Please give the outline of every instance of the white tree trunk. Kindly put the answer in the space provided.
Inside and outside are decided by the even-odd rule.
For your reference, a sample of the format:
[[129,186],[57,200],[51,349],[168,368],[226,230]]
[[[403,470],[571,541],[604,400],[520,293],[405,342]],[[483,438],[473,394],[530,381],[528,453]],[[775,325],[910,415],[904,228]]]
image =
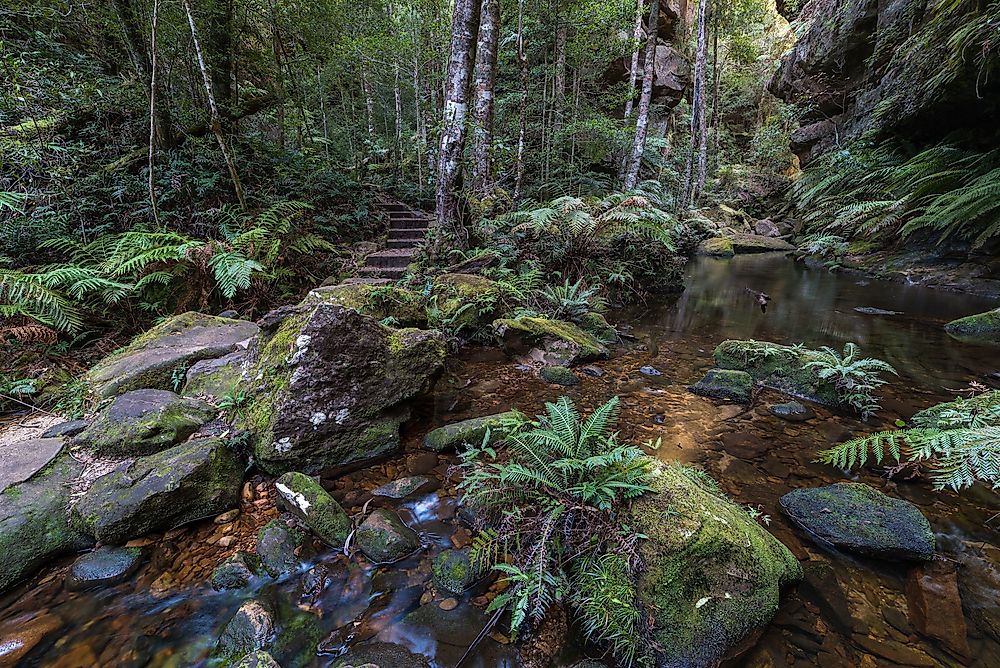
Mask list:
[[640,49],[640,41],[642,37],[642,20],[644,4],[644,0],[637,0],[633,39],[635,43],[635,48],[632,53],[631,62],[629,73],[629,95],[625,105],[624,118],[627,119],[632,115],[635,95],[635,86],[638,76],[638,64]]
[[636,129],[628,168],[625,174],[624,186],[626,190],[634,188],[638,181],[638,176],[645,147],[648,130],[650,106],[655,69],[655,56],[657,33],[657,26],[659,15],[659,0],[652,0],[647,29],[647,39],[644,55],[644,66],[642,90],[637,111]]
[[494,106],[494,93],[500,25],[500,0],[482,0],[481,9],[481,16],[474,74],[473,129],[473,160],[472,181],[473,189],[480,194],[486,194],[490,190],[492,169],[491,158]]

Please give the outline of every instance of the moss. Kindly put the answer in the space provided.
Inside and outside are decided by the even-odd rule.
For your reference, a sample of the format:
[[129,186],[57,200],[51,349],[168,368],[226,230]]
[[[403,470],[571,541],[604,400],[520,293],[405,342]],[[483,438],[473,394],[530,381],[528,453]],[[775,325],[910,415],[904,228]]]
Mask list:
[[605,317],[599,313],[590,312],[579,318],[578,323],[582,329],[596,337],[601,343],[608,344],[615,343],[618,339],[618,333],[615,327],[609,324]]
[[704,378],[688,388],[693,394],[743,403],[749,402],[752,393],[753,379],[750,374],[743,371],[724,369],[712,369],[707,372]]
[[419,547],[419,539],[415,532],[405,525],[395,513],[386,509],[377,509],[370,514],[357,530],[356,537],[358,547],[367,558],[375,563],[387,563],[396,561],[408,555]]
[[548,383],[563,386],[572,386],[580,384],[579,378],[568,368],[559,366],[548,366],[542,368],[539,373],[541,379]]
[[479,446],[483,441],[488,430],[491,436],[490,443],[494,444],[506,436],[508,430],[505,425],[518,414],[514,412],[505,412],[471,419],[443,426],[433,430],[426,435],[423,442],[424,448],[437,452],[454,449],[466,445]]
[[570,345],[578,351],[573,356],[572,362],[585,362],[609,357],[609,351],[594,335],[569,322],[538,317],[525,317],[514,319],[502,319],[494,321],[493,327],[507,342],[512,332],[519,332],[531,341],[538,343],[548,339]]
[[312,478],[299,472],[288,472],[275,481],[275,485],[282,496],[289,511],[301,519],[316,535],[329,544],[342,547],[352,528],[350,519],[337,501],[317,482]]
[[806,399],[829,406],[844,408],[834,383],[820,380],[813,371],[803,366],[818,356],[817,352],[801,348],[751,340],[727,340],[718,345],[714,353],[716,364],[722,369],[744,371],[750,374],[755,382],[800,398]]
[[960,340],[975,342],[996,344],[1000,343],[1000,308],[987,312],[969,316],[951,321],[945,325],[945,331],[950,335]]
[[698,245],[698,253],[702,255],[721,257],[731,257],[735,255],[732,240],[721,237],[715,237],[704,240]]
[[467,550],[455,550],[449,549],[441,552],[434,560],[432,568],[434,582],[438,589],[451,594],[458,595],[471,586],[477,575],[474,570]]
[[379,320],[391,318],[401,325],[410,326],[421,326],[426,324],[426,300],[418,293],[395,286],[378,286],[366,284],[340,284],[313,289],[301,303],[308,305],[323,303],[338,304]]

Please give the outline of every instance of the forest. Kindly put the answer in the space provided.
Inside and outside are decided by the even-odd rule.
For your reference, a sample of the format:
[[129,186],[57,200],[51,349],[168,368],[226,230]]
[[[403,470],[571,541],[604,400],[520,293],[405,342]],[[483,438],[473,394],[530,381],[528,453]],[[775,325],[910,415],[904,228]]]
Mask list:
[[1,0],[0,5],[0,418],[0,667],[441,668],[995,667],[1000,648],[1000,125],[1000,1],[990,0],[318,0]]

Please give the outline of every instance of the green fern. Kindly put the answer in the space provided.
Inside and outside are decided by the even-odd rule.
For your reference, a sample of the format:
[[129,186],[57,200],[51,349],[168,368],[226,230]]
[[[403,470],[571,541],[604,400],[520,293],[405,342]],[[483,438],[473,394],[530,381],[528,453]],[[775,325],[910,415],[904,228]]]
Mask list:
[[825,345],[802,367],[813,371],[823,381],[833,381],[841,401],[855,408],[865,419],[875,413],[880,407],[874,395],[874,390],[888,382],[879,375],[883,373],[897,374],[896,370],[886,362],[872,358],[860,358],[860,348],[855,343],[846,343],[842,355]]

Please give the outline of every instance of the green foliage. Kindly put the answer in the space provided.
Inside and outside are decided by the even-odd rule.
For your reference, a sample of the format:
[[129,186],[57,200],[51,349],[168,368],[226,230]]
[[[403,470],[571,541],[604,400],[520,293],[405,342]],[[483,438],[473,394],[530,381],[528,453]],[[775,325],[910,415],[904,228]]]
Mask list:
[[866,419],[880,408],[873,391],[888,382],[879,376],[882,372],[896,374],[895,369],[884,361],[872,358],[859,358],[860,350],[856,344],[850,342],[845,345],[842,356],[829,347],[823,346],[814,358],[804,364],[802,368],[812,370],[821,380],[834,382],[838,395],[843,402],[853,407]]
[[577,322],[592,311],[600,312],[606,309],[606,303],[599,295],[600,286],[584,286],[581,279],[572,284],[567,280],[561,285],[548,285],[544,287],[540,294],[543,305],[542,311],[550,318]]

